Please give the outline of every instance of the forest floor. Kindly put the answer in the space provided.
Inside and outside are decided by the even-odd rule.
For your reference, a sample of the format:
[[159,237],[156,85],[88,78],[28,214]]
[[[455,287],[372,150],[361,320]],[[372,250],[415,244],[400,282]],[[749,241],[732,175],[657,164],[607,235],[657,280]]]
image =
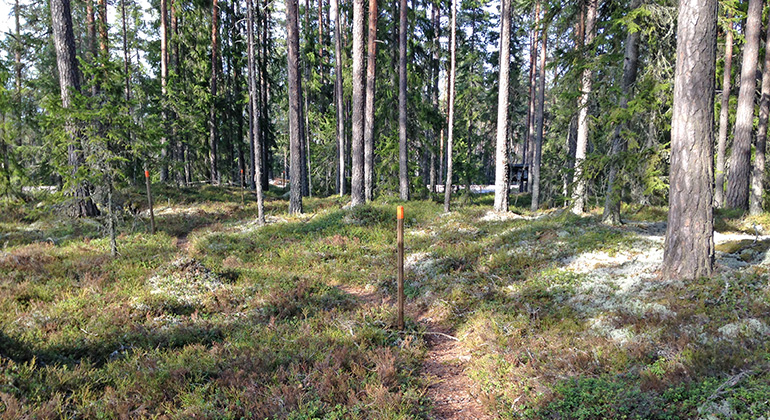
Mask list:
[[[403,202],[387,197],[351,210],[340,197],[305,199],[305,215],[288,216],[282,190],[272,191],[267,201],[268,225],[256,225],[254,199],[234,188],[156,189],[158,234],[150,235],[144,213],[121,212],[118,257],[111,258],[103,220],[72,220],[56,216],[59,206],[46,191],[31,201],[0,202],[0,418],[183,418],[378,419],[609,418],[676,419],[760,418],[770,412],[770,235],[770,214],[750,219],[731,211],[716,214],[716,275],[683,283],[660,277],[666,209],[651,207],[624,207],[625,225],[614,227],[602,225],[596,212],[580,218],[559,210],[530,213],[526,196],[519,196],[511,213],[493,213],[491,194],[476,196],[472,204],[459,197],[451,214],[434,200]],[[406,268],[407,324],[404,332],[395,329],[395,205],[406,206]],[[121,199],[124,208],[143,209],[140,190]]]

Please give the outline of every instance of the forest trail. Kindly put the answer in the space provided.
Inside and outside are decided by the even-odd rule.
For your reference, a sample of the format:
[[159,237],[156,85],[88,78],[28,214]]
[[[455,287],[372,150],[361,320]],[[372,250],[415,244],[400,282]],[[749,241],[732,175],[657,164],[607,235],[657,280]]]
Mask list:
[[[427,347],[426,357],[420,375],[427,385],[427,395],[434,405],[430,418],[434,420],[487,420],[492,418],[485,411],[482,405],[471,392],[472,382],[465,372],[467,363],[471,360],[471,356],[465,351],[460,341],[452,336],[453,332],[450,328],[444,326],[427,317],[418,316],[417,321],[427,329],[425,336]],[[393,300],[367,288],[350,285],[338,285],[339,289],[355,297],[358,302],[364,305],[394,304]]]
[[433,410],[431,418],[437,420],[474,419],[484,420],[491,419],[486,413],[482,405],[471,392],[472,382],[465,372],[467,363],[472,359],[465,351],[461,343],[451,336],[452,331],[435,323],[428,319],[424,319],[419,322],[427,327],[427,331],[440,334],[426,334],[428,350],[421,374],[423,378],[429,385],[427,390],[428,396],[433,403]]

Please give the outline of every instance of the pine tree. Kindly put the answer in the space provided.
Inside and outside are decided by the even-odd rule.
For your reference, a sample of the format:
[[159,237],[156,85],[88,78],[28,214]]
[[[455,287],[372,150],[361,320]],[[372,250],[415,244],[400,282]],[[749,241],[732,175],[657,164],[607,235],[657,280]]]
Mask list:
[[714,255],[713,230],[713,163],[714,85],[715,77],[717,0],[679,0],[677,39],[677,56],[671,134],[671,160],[668,222],[664,247],[663,277],[677,279],[691,279],[712,274]]

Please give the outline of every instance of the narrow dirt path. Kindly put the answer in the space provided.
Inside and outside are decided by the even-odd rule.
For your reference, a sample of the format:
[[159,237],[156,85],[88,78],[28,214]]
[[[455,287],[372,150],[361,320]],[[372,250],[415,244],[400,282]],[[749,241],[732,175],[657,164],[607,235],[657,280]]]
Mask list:
[[421,375],[429,383],[428,390],[428,396],[433,401],[434,407],[431,418],[435,420],[474,419],[491,419],[475,395],[472,394],[472,383],[466,372],[467,365],[471,358],[457,339],[452,336],[452,331],[429,320],[419,320],[427,329],[426,339],[428,344],[428,351]]
[[[452,330],[437,323],[430,319],[418,316],[418,322],[426,327],[426,338],[428,349],[423,367],[420,373],[421,377],[428,383],[427,394],[433,404],[433,410],[429,418],[436,420],[488,420],[493,419],[486,412],[476,396],[472,394],[472,383],[466,372],[467,365],[471,358],[465,351],[461,343],[454,337]],[[359,286],[345,285],[338,285],[339,289],[355,297],[362,305],[369,305],[392,304],[392,302],[378,293]]]

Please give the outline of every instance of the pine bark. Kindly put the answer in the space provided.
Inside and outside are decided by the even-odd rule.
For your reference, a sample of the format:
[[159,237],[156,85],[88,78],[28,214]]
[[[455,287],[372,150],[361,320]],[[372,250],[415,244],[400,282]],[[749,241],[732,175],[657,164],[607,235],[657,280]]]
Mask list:
[[[440,14],[438,1],[434,1],[431,8],[433,33],[432,48],[432,105],[435,115],[439,116],[439,89],[438,85],[440,76],[439,69],[440,37]],[[441,130],[438,124],[434,124],[432,131],[432,141],[429,182],[430,182],[430,192],[435,194],[441,171],[437,172],[437,150],[441,149],[443,145],[439,143],[440,136],[439,133]]]
[[351,202],[353,206],[365,203],[364,172],[364,108],[365,104],[364,47],[364,20],[365,16],[364,5],[364,0],[353,0],[353,31],[352,64],[352,154]]
[[217,185],[219,181],[218,164],[218,141],[216,108],[216,104],[218,95],[217,91],[218,59],[218,0],[213,0],[212,7],[211,51],[211,67],[210,90],[211,98],[209,112],[209,158],[210,180],[213,185]]
[[[590,64],[592,63],[588,63],[582,74],[582,84],[578,116],[578,132],[575,159],[575,173],[574,180],[575,186],[573,191],[571,211],[576,214],[580,214],[584,213],[586,189],[586,180],[583,175],[582,162],[586,159],[588,140],[588,103],[592,88],[592,80],[593,74]],[[592,51],[592,45],[596,32],[596,27],[597,0],[588,0],[586,10],[585,37],[585,41],[588,51]],[[587,55],[585,60],[590,61]]]
[[[161,116],[163,123],[161,142],[161,157],[160,180],[163,183],[168,182],[169,175],[168,158],[168,114],[167,110],[168,98],[168,67],[169,63],[168,40],[168,0],[160,0],[160,36],[161,56],[160,58],[161,70],[160,74],[161,78]],[[214,63],[212,58],[212,64]]]
[[768,114],[770,114],[770,52],[766,51],[770,43],[770,25],[768,25],[766,36],[766,49],[765,54],[761,90],[761,94],[758,127],[755,148],[755,158],[752,173],[749,209],[751,215],[758,215],[762,213],[763,209],[763,197],[766,156],[766,142],[768,127]]
[[399,141],[399,191],[401,200],[409,200],[409,188],[407,142],[407,77],[406,66],[407,44],[406,46],[408,29],[407,20],[407,0],[400,0],[400,5],[399,10],[400,14],[399,25],[400,32],[399,39]]
[[[51,0],[50,5],[52,21],[53,42],[55,47],[61,95],[62,107],[68,111],[73,105],[73,96],[80,92],[80,83],[77,62],[70,4],[70,0]],[[72,121],[68,120],[65,124],[69,139],[68,152],[68,164],[72,168],[71,173],[75,177],[79,168],[85,161],[82,149],[82,133]],[[91,217],[99,215],[99,211],[90,196],[90,188],[85,182],[79,182],[74,188],[73,194],[75,198],[73,215],[77,217]]]
[[[617,178],[619,170],[618,156],[627,150],[628,141],[620,134],[625,123],[619,123],[614,129],[611,153],[613,160],[610,165],[603,217],[603,223],[617,225],[621,223],[620,211],[621,199],[617,184]],[[620,104],[620,109],[627,109],[632,87],[636,80],[638,67],[640,31],[628,31],[625,43],[625,51],[623,64],[622,89]],[[633,0],[630,7],[631,12],[639,6],[640,0]]]
[[714,254],[713,231],[713,154],[714,94],[716,43],[717,0],[679,0],[677,39],[677,54],[671,134],[671,155],[668,223],[664,247],[663,278],[691,279],[712,275]]
[[729,171],[727,175],[728,181],[726,200],[726,206],[730,208],[748,209],[750,175],[751,171],[751,140],[753,128],[755,90],[760,38],[763,0],[749,0],[749,5],[746,22],[745,42],[741,72],[741,81],[737,106],[733,145],[728,165]]
[[340,17],[338,0],[331,0],[330,6],[332,18],[335,25],[334,31],[335,45],[335,102],[337,129],[338,159],[338,191],[341,197],[346,194],[345,159],[346,154],[345,139],[345,128],[343,94],[342,65],[342,46]]
[[456,28],[457,8],[456,4],[457,0],[451,0],[452,6],[451,16],[450,55],[450,69],[448,82],[449,86],[448,109],[447,144],[446,153],[446,172],[444,202],[444,211],[449,213],[450,209],[453,169],[453,161],[452,157],[453,153],[454,121],[455,93],[456,61]]
[[530,182],[532,194],[531,197],[531,211],[537,211],[540,204],[540,172],[544,127],[544,108],[545,86],[545,68],[547,53],[547,29],[544,25],[542,29],[542,47],[540,51],[540,55],[539,84],[537,96],[536,121],[536,135],[534,143],[532,166],[532,170],[530,176]]
[[501,0],[501,19],[499,65],[499,81],[497,127],[495,170],[495,187],[494,210],[503,212],[508,211],[509,205],[508,201],[509,197],[508,191],[509,171],[508,159],[509,93],[510,59],[510,30],[511,25],[510,0]]
[[259,99],[257,87],[256,55],[255,52],[257,48],[254,33],[254,13],[253,0],[247,0],[247,51],[248,55],[247,60],[249,85],[249,115],[251,119],[251,126],[253,129],[250,133],[250,141],[253,146],[251,150],[254,170],[252,181],[256,189],[256,193],[258,212],[258,223],[262,226],[265,222],[263,192],[261,178],[263,169],[261,155],[262,157],[261,125],[259,111]]
[[302,193],[302,168],[303,163],[301,151],[303,142],[301,126],[302,110],[302,99],[299,60],[298,0],[287,0],[287,44],[289,115],[290,155],[290,191],[289,214],[298,214],[303,212]]
[[725,186],[726,159],[727,141],[729,126],[729,102],[731,90],[731,77],[733,53],[733,29],[734,25],[730,24],[725,36],[724,71],[723,76],[721,100],[720,104],[719,129],[717,147],[716,165],[715,174],[715,207],[723,207],[725,203],[725,196],[724,192]]
[[368,45],[367,57],[366,84],[364,142],[364,167],[365,189],[365,198],[367,202],[373,201],[374,175],[374,117],[375,111],[374,106],[376,78],[376,43],[378,12],[377,7],[377,0],[369,0]]

